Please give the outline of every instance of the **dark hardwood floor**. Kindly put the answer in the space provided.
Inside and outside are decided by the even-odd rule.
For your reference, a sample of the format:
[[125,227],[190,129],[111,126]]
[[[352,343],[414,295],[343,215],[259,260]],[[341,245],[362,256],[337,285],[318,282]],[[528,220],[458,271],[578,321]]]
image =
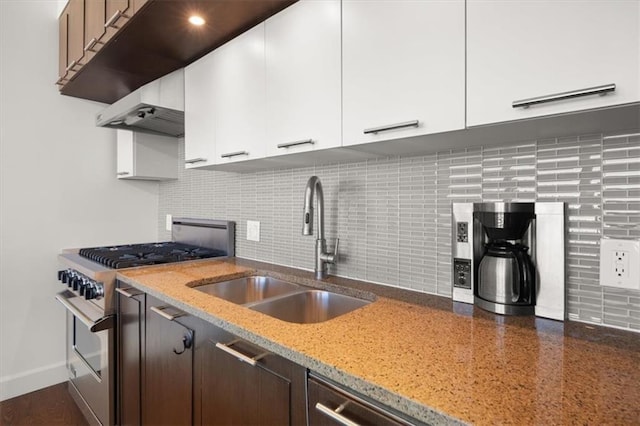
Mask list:
[[4,426],[33,425],[71,425],[84,426],[88,424],[67,390],[67,383],[65,382],[21,396],[0,402],[0,425]]

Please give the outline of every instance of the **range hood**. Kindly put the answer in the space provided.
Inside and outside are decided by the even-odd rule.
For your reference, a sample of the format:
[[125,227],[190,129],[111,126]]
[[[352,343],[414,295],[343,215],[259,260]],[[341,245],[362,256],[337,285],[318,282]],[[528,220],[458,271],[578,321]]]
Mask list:
[[179,137],[184,135],[184,70],[180,69],[147,84],[112,104],[106,108],[96,116],[96,125],[101,127],[123,129],[149,133],[169,135]]

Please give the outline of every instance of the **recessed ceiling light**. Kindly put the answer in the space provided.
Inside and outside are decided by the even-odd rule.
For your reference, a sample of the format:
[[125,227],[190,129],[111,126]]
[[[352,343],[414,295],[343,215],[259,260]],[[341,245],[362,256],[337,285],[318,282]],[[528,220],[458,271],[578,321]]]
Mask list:
[[188,20],[191,24],[196,26],[200,26],[204,25],[205,21],[201,16],[195,15],[191,15]]

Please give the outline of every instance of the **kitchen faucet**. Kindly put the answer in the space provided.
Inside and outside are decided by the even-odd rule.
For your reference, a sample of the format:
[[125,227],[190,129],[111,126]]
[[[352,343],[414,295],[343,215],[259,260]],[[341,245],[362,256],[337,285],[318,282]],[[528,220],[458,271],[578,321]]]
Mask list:
[[338,258],[338,249],[339,239],[336,239],[335,249],[333,254],[326,252],[326,242],[324,234],[324,200],[322,186],[320,180],[317,176],[313,176],[308,180],[305,192],[303,226],[303,235],[313,235],[313,223],[314,217],[313,210],[314,198],[317,199],[318,211],[318,232],[316,241],[315,258],[315,275],[316,279],[322,279],[327,277],[327,264],[333,264],[337,262]]

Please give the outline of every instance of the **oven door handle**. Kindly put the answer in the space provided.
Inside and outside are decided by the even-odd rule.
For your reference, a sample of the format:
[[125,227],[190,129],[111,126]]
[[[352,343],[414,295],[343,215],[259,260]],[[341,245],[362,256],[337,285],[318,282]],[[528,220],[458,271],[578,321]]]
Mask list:
[[93,333],[113,328],[115,323],[115,315],[107,315],[95,321],[90,318],[75,306],[69,302],[64,292],[56,294],[55,299],[60,303],[77,318]]

